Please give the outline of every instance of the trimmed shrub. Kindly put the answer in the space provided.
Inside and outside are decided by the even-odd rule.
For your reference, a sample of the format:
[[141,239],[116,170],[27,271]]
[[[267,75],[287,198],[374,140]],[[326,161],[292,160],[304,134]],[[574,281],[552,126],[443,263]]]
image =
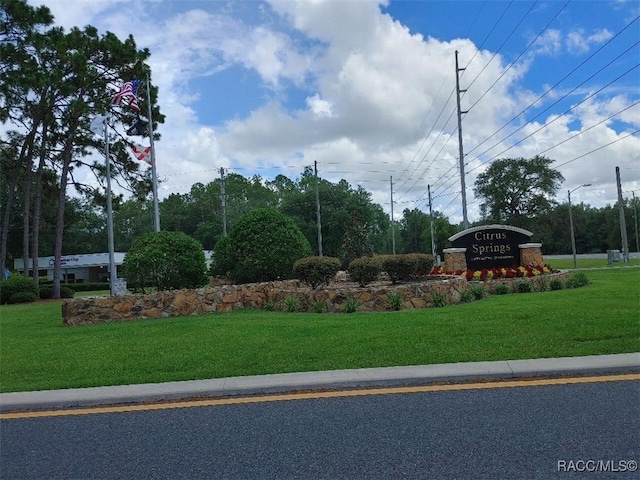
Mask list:
[[353,281],[358,282],[361,288],[372,282],[378,279],[382,268],[380,262],[376,259],[372,257],[362,257],[352,261],[349,265],[349,273]]
[[5,304],[9,303],[12,296],[17,293],[22,293],[24,292],[33,293],[37,300],[36,286],[33,280],[17,274],[13,274],[7,278],[0,281],[0,304]]
[[39,288],[39,298],[45,300],[54,298],[53,297],[53,286],[51,285],[41,285]]
[[75,292],[75,290],[69,287],[63,286],[61,286],[60,291],[60,298],[74,298]]
[[569,277],[566,282],[566,288],[577,288],[587,286],[591,283],[590,282],[587,276],[584,272],[573,272]]
[[247,283],[289,279],[293,273],[293,265],[296,260],[310,256],[312,251],[308,241],[293,220],[274,209],[266,208],[260,208],[252,211],[244,215],[232,228],[228,237],[228,245],[223,245],[222,252],[217,244],[214,259],[219,268],[228,268],[229,277],[236,283]]
[[507,294],[511,292],[509,286],[504,283],[502,283],[494,286],[493,290],[494,294],[501,295]]
[[423,276],[429,274],[434,265],[435,261],[433,256],[429,254],[417,253],[406,254],[409,263],[413,264],[413,270],[410,276]]
[[134,292],[139,291],[144,292],[145,287],[154,287],[158,291],[203,287],[206,283],[206,262],[201,243],[182,232],[172,231],[147,232],[135,240],[126,254],[122,266],[122,275],[126,279],[128,288]]
[[9,299],[8,303],[12,304],[27,303],[35,302],[38,298],[36,293],[28,291],[17,292],[12,294]]
[[432,256],[427,254],[413,253],[408,254],[388,255],[382,255],[378,257],[382,265],[382,269],[387,272],[393,284],[397,283],[397,281],[406,281],[418,276],[425,275],[429,273],[433,267],[434,261]]
[[329,284],[335,277],[340,268],[341,263],[338,258],[330,257],[325,257],[313,256],[299,259],[294,262],[293,267],[293,276],[315,289],[320,286]]

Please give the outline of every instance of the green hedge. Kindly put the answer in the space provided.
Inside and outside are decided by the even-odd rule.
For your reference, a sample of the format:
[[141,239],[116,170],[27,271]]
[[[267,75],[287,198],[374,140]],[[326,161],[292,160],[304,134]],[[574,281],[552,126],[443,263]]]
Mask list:
[[361,287],[363,287],[367,284],[377,280],[379,277],[382,267],[380,260],[375,257],[362,257],[352,261],[349,265],[348,271],[353,281],[358,282]]
[[293,267],[293,276],[296,278],[309,285],[314,289],[320,286],[329,284],[335,277],[340,268],[341,263],[339,258],[319,256],[312,256],[299,259],[294,262]]
[[0,281],[0,304],[5,304],[9,303],[12,296],[17,293],[30,292],[37,297],[36,286],[33,280],[18,274],[13,274],[7,278]]
[[433,257],[427,254],[413,253],[408,254],[388,255],[379,256],[383,271],[387,272],[393,284],[395,284],[399,281],[406,281],[419,276],[427,274],[431,269],[434,263]]

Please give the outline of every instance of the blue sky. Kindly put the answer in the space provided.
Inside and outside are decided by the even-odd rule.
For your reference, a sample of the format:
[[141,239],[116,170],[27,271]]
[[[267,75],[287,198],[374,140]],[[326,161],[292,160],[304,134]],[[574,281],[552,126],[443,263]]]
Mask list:
[[591,183],[573,194],[572,201],[602,206],[616,202],[615,167],[621,167],[624,196],[640,195],[640,34],[639,1],[369,1],[314,1],[48,0],[29,0],[35,5],[46,4],[64,28],[89,24],[124,37],[132,33],[139,47],[150,48],[153,83],[160,87],[160,107],[168,119],[159,129],[163,139],[155,144],[161,199],[172,193],[186,193],[195,182],[209,183],[219,175],[219,169],[269,179],[280,173],[296,179],[305,167],[317,161],[320,175],[334,182],[342,178],[371,192],[374,200],[390,212],[390,177],[393,181],[396,218],[406,208],[427,209],[427,185],[431,185],[435,207],[456,222],[462,217],[455,98],[455,51],[459,50],[462,96],[462,122],[469,220],[479,219],[479,200],[472,195],[475,178],[496,158],[547,155],[566,179],[556,199],[565,203],[567,190]]

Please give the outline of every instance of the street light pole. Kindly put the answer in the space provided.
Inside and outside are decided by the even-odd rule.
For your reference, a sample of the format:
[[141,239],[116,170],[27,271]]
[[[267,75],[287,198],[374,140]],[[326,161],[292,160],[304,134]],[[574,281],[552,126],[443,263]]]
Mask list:
[[568,190],[568,200],[569,214],[570,226],[571,242],[573,258],[574,269],[578,268],[577,267],[576,248],[575,242],[575,238],[573,222],[572,214],[571,201],[571,193],[582,187],[586,187],[592,184],[583,184],[571,190]]

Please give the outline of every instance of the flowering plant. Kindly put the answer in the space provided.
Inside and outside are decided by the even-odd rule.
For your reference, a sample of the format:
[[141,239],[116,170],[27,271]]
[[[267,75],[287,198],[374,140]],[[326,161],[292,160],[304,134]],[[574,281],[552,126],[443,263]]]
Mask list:
[[551,266],[546,264],[541,266],[525,266],[502,268],[495,267],[490,269],[472,270],[472,269],[452,271],[446,270],[442,267],[433,267],[430,273],[432,275],[446,275],[465,276],[467,280],[471,280],[482,281],[500,278],[529,277],[552,273],[553,271]]

